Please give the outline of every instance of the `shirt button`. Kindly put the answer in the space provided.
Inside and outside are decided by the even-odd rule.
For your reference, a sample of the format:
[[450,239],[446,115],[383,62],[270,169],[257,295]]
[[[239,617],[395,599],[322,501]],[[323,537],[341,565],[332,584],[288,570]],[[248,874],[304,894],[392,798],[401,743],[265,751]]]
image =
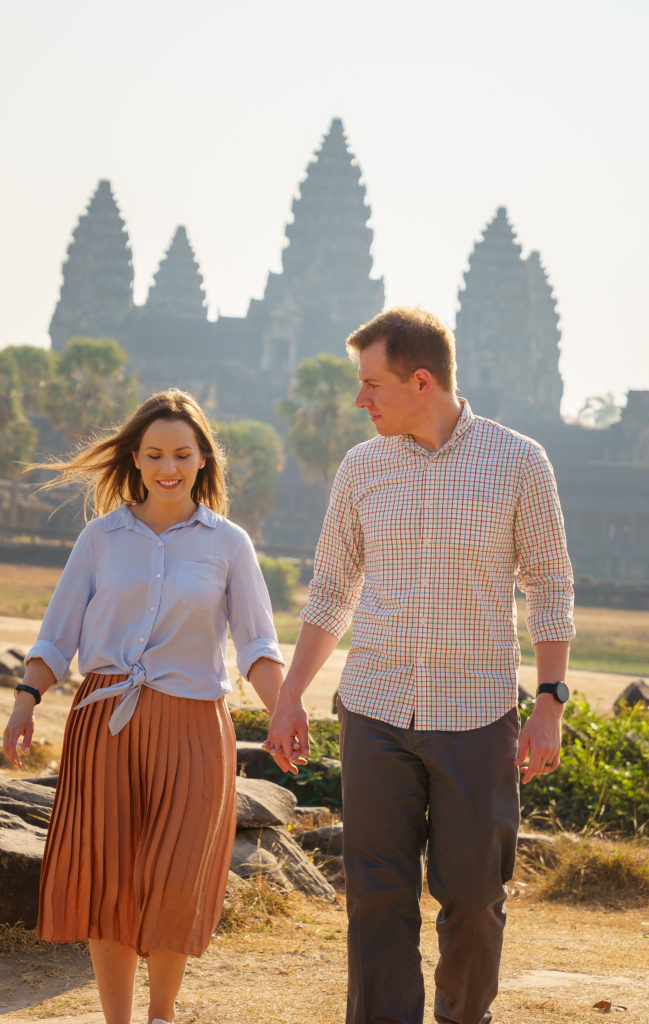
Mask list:
[[140,636],[139,638],[138,636],[138,642],[143,643],[145,640],[144,636]]
[[163,546],[163,543],[160,539],[157,543],[158,548]]
[[160,573],[156,573],[156,578],[160,579],[161,575]]
[[155,606],[151,606],[150,608],[150,612],[154,612],[155,610]]

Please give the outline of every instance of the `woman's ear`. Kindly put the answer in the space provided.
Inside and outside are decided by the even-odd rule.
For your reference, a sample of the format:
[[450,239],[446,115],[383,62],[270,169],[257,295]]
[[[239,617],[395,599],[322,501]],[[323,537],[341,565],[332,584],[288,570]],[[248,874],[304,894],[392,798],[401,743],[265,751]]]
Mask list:
[[135,468],[139,470],[140,468],[139,464],[137,460],[137,455],[135,451],[133,451],[132,454],[133,459],[135,466]]

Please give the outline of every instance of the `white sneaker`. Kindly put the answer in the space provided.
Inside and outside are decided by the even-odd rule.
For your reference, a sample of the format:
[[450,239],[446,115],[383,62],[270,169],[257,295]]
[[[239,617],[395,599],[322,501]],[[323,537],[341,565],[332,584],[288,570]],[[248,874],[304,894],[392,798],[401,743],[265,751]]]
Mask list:
[[155,1018],[152,1022],[152,1024],[171,1024],[171,1022],[168,1022],[160,1018]]

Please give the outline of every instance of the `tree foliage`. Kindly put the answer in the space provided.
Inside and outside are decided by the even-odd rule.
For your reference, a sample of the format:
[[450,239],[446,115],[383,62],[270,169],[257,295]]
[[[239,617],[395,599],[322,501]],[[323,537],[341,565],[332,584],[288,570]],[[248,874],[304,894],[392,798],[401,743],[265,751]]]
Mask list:
[[33,415],[42,412],[47,406],[47,389],[55,370],[56,359],[54,354],[51,350],[29,345],[23,346],[12,346],[4,350],[13,358],[17,374],[17,386],[20,390],[23,409],[26,415]]
[[587,397],[578,414],[578,421],[584,426],[599,429],[604,429],[619,421],[623,407],[616,400],[613,392],[608,392],[604,394]]
[[125,374],[127,355],[115,340],[76,337],[69,340],[56,362],[56,367],[47,390],[47,411],[53,425],[62,431],[67,441],[86,440],[96,431],[109,427],[125,418],[137,405],[137,388],[135,378]]
[[25,415],[21,400],[19,369],[13,354],[9,349],[0,350],[0,476],[17,481],[22,472],[24,464],[32,457],[38,434]]
[[216,435],[226,449],[228,457],[228,482],[230,494],[232,519],[242,525],[253,538],[259,538],[262,520],[268,517],[275,504],[277,476],[284,466],[284,451],[280,436],[270,424],[251,420],[237,420],[232,422],[212,424]]
[[366,413],[354,405],[358,384],[355,366],[347,359],[328,354],[322,354],[313,359],[306,359],[297,367],[291,389],[291,397],[278,402],[277,414],[287,419],[289,447],[296,458],[303,476],[308,482],[319,482],[328,490],[341,460],[349,448],[371,436],[372,428]]

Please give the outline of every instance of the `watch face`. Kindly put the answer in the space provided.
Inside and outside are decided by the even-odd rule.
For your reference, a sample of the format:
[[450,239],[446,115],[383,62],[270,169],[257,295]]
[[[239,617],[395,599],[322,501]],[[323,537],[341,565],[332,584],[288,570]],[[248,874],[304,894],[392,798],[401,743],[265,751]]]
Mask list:
[[556,697],[560,702],[564,703],[568,701],[570,694],[568,686],[563,682],[558,682],[556,685]]

